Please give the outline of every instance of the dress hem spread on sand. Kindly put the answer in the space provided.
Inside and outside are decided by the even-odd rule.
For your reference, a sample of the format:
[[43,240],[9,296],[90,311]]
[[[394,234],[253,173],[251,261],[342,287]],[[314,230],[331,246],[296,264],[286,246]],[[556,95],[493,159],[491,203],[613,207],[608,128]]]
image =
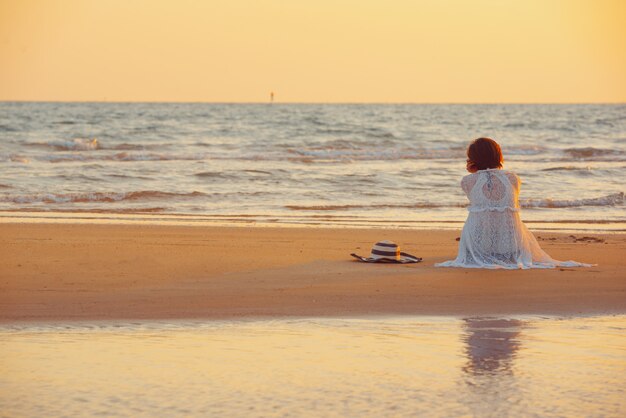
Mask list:
[[545,269],[559,267],[589,267],[593,265],[571,261],[561,261],[551,258],[540,246],[534,236],[521,221],[518,200],[520,185],[520,180],[514,173],[497,169],[490,169],[479,171],[464,177],[461,184],[470,201],[469,211],[461,236],[457,259],[435,264],[435,267],[449,267],[499,269],[527,269],[536,268]]

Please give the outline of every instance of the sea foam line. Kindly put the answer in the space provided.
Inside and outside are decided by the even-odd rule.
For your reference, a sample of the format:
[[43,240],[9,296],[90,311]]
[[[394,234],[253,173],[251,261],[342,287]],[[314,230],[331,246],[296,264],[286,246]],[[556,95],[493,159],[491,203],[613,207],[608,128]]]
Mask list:
[[[449,204],[441,204],[426,202],[424,203],[396,204],[349,204],[339,205],[335,204],[321,205],[284,205],[285,208],[296,211],[339,211],[355,209],[392,209],[396,208],[407,209],[425,209],[448,208],[455,208],[466,207],[467,203]],[[520,206],[524,208],[561,208],[591,206],[616,206],[623,205],[624,201],[624,192],[619,192],[595,198],[590,198],[566,200],[557,200],[548,198],[544,199],[528,199],[520,201]]]

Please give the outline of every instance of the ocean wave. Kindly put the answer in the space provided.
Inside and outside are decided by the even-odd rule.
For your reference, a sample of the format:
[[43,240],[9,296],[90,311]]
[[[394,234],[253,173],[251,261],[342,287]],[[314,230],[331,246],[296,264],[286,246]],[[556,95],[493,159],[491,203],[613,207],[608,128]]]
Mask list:
[[617,123],[625,119],[626,119],[626,117],[621,115],[613,117],[607,117],[597,118],[594,122],[595,124],[600,125],[604,125],[612,127]]
[[21,208],[3,209],[0,212],[38,212],[51,213],[94,214],[135,214],[158,213],[167,213],[168,208],[164,207],[142,207],[120,208],[119,207],[113,208],[112,207],[106,208],[86,208],[86,209],[49,207],[19,207]]
[[305,116],[303,119],[303,121],[310,123],[314,125],[321,126],[327,126],[328,124],[327,122],[320,120],[317,116],[313,115],[309,115],[311,116]]
[[97,155],[70,154],[50,155],[40,157],[41,160],[48,161],[53,163],[70,162],[108,161],[130,162],[131,161],[194,161],[206,159],[204,155],[180,155],[172,154],[152,153],[140,152],[142,153],[130,152],[120,152],[115,154]]
[[[406,146],[397,146],[396,142],[387,138],[379,141],[363,141],[335,140],[299,148],[286,148],[290,161],[309,163],[319,161],[335,161],[339,162],[354,161],[384,161],[409,160],[465,159],[466,146],[453,145],[437,148],[426,148]],[[546,147],[529,145],[509,147],[506,150],[506,155],[521,156],[533,156],[549,152]],[[269,159],[262,155],[253,159]]]
[[296,211],[335,211],[355,209],[389,209],[400,208],[413,209],[426,208],[430,209],[434,208],[453,207],[464,207],[464,204],[454,205],[444,205],[432,203],[417,203],[413,204],[357,204],[335,205],[286,205],[285,208]]
[[127,143],[124,143],[113,146],[106,146],[101,149],[116,150],[125,151],[138,150],[136,151],[152,148],[152,146],[143,145],[131,144]]
[[372,148],[376,149],[376,145],[380,146],[386,144],[374,144],[374,143],[359,141],[361,142],[346,140],[334,140],[310,144],[305,148],[288,148],[288,152],[294,153],[300,150],[311,151],[329,151],[331,152],[337,150],[343,151],[344,150],[366,150]]
[[[238,173],[246,173],[250,175],[249,177],[253,177],[258,178],[262,175],[264,177],[274,175],[271,172],[262,170],[247,169],[245,170],[223,172],[225,171],[206,171],[194,173],[194,177],[204,178],[227,179],[235,179],[239,178]],[[282,172],[284,170],[278,170]]]
[[344,135],[355,134],[355,133],[352,129],[344,128],[330,127],[325,126],[317,128],[314,132],[317,134],[326,135]]
[[154,145],[124,143],[112,145],[103,144],[101,141],[96,138],[89,139],[81,138],[75,138],[68,140],[56,140],[44,142],[28,142],[24,144],[27,146],[51,149],[57,151],[88,151],[107,150],[130,151],[139,151],[154,148]]
[[[264,152],[242,150],[238,154],[216,152],[189,154],[177,154],[158,152],[155,148],[166,148],[169,144],[140,144],[124,143],[112,145],[104,144],[96,139],[75,139],[71,140],[28,143],[25,145],[43,147],[57,151],[44,155],[39,155],[32,157],[38,160],[54,162],[123,161],[188,161],[211,159],[222,160],[279,161],[283,160],[307,164],[321,162],[382,161],[455,159],[465,158],[465,146],[454,143],[446,144],[436,148],[426,148],[411,144],[399,144],[397,140],[390,137],[382,137],[377,140],[358,140],[338,139],[316,142],[297,147],[292,144],[273,144]],[[625,157],[623,152],[589,147],[561,150],[572,160],[600,160],[612,161]],[[545,156],[548,161],[564,161],[559,156],[560,150],[533,145],[519,145],[506,147],[505,155],[524,158],[540,155]]]
[[157,200],[201,197],[207,194],[195,191],[188,193],[176,193],[156,191],[135,191],[133,192],[97,192],[75,193],[44,193],[24,195],[8,195],[0,196],[0,202],[4,202],[22,204],[45,203],[49,204],[68,203],[95,203],[99,202],[106,203],[126,201]]
[[[322,145],[305,148],[289,148],[285,151],[290,154],[289,161],[309,163],[319,161],[331,161],[344,162],[348,161],[411,160],[459,159],[465,157],[465,147],[426,148],[398,147],[392,144],[378,143],[374,146],[361,143],[341,140],[343,141],[333,141]],[[602,161],[620,161],[626,158],[626,154],[623,151],[588,147],[586,148],[572,148],[563,150],[568,160],[581,161],[597,160]],[[557,150],[532,145],[530,146],[514,146],[505,148],[505,156],[523,157],[545,156],[548,161],[556,158],[557,162],[564,160],[558,157]],[[258,159],[264,159],[261,155]]]
[[395,139],[396,137],[393,133],[386,130],[375,128],[369,128],[365,130],[366,135],[372,137],[376,138],[391,139]]
[[[389,138],[397,138],[390,130],[383,127],[374,125],[367,123],[356,123],[346,120],[340,120],[335,118],[327,119],[322,116],[316,115],[309,115],[302,118],[303,124],[299,125],[305,127],[305,129],[310,129],[317,134],[334,136],[339,135],[343,136],[348,135],[354,137]],[[306,125],[313,125],[310,128]]]
[[22,155],[18,154],[0,154],[0,162],[14,162],[21,163],[25,164],[30,162],[30,160],[26,157]]
[[223,172],[213,171],[207,171],[203,172],[199,172],[194,174],[194,176],[204,178],[217,178],[226,179],[233,178],[234,176],[227,174]]
[[518,122],[513,122],[511,123],[507,123],[502,126],[505,128],[519,128],[534,127],[534,124],[530,124]]
[[[268,171],[260,170],[248,169],[246,170],[242,170],[245,172],[254,174],[271,175],[272,175],[272,173]],[[280,170],[278,171],[282,171],[284,170]]]
[[148,176],[132,174],[126,174],[128,173],[122,174],[117,173],[114,173],[106,175],[109,177],[124,179],[143,180],[152,180],[153,178]]
[[[390,139],[382,139],[378,141],[362,141],[336,140],[311,144],[297,147],[292,144],[273,144],[271,149],[264,153],[254,152],[242,152],[237,155],[211,155],[212,159],[263,161],[279,161],[284,160],[303,163],[329,162],[378,161],[429,160],[448,160],[453,159],[462,160],[466,159],[466,146],[455,145],[443,146],[437,148],[426,148],[408,145],[401,145]],[[626,159],[626,154],[620,151],[604,150],[597,151],[586,149],[569,149],[568,156],[564,158],[563,151],[539,146],[520,146],[509,146],[504,150],[505,159],[514,160],[526,160],[531,158],[535,161],[551,161],[563,163],[570,161],[611,161],[616,162]]]
[[84,174],[78,173],[68,173],[66,174],[58,174],[53,176],[53,177],[64,180],[74,181],[78,181],[99,182],[103,179],[97,176],[92,176]]
[[520,145],[518,146],[507,146],[504,150],[505,158],[507,154],[508,155],[531,155],[529,156],[538,155],[549,151],[546,147],[538,145]]
[[[285,208],[296,211],[339,211],[357,209],[396,209],[400,208],[405,209],[418,209],[461,208],[466,207],[467,203],[447,204],[440,204],[432,202],[423,202],[421,203],[399,204],[354,204],[336,205],[332,204],[324,205],[286,205]],[[595,198],[576,199],[568,200],[556,200],[548,198],[544,199],[529,199],[520,201],[520,207],[529,209],[536,208],[565,208],[591,206],[618,206],[624,204],[624,193],[621,192]]]
[[27,158],[23,156],[19,155],[12,155],[8,157],[11,162],[16,162],[26,164],[30,162],[31,161]]
[[585,147],[583,148],[572,148],[564,149],[563,152],[569,156],[573,158],[580,159],[591,159],[597,157],[623,156],[623,152],[618,150],[589,147]]
[[624,204],[624,192],[619,192],[595,198],[590,198],[566,200],[540,199],[528,199],[520,202],[521,206],[525,208],[565,208],[591,206],[618,206]]
[[464,151],[447,149],[424,149],[420,150],[408,149],[396,149],[388,147],[368,148],[359,149],[357,148],[337,148],[331,146],[326,148],[306,149],[290,149],[286,151],[292,155],[288,160],[299,162],[313,162],[317,160],[324,161],[372,161],[389,160],[434,159],[463,158]]
[[592,169],[591,167],[587,167],[567,166],[558,166],[556,167],[551,167],[542,169],[541,171],[591,171]]
[[201,160],[205,158],[204,156],[196,155],[179,155],[171,154],[149,153],[135,153],[121,152],[104,158],[102,158],[106,160],[125,161],[171,161],[175,160],[179,161],[190,160]]
[[54,141],[50,141],[44,144],[56,150],[63,151],[83,151],[96,150],[101,148],[99,141],[95,138],[91,139],[76,138],[71,140]]

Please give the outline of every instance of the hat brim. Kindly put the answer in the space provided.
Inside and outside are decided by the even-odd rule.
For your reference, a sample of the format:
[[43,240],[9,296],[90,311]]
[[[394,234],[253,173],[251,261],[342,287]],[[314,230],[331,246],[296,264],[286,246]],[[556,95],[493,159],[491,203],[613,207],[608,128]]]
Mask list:
[[400,264],[417,263],[422,261],[422,258],[411,255],[407,253],[401,252],[399,260],[394,258],[381,257],[375,258],[370,257],[368,258],[360,256],[353,253],[349,254],[360,261],[370,263],[389,263]]

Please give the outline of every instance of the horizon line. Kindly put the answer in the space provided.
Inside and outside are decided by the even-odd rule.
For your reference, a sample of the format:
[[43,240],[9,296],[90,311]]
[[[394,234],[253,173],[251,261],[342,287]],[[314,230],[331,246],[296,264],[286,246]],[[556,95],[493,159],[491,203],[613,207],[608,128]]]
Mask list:
[[161,101],[139,100],[36,100],[7,100],[1,99],[0,103],[74,103],[78,104],[82,103],[87,104],[218,104],[222,105],[249,104],[288,105],[621,105],[626,104],[626,101],[587,102],[583,101],[579,102],[492,102],[394,102],[365,102],[347,101],[343,102],[291,101],[183,101]]

